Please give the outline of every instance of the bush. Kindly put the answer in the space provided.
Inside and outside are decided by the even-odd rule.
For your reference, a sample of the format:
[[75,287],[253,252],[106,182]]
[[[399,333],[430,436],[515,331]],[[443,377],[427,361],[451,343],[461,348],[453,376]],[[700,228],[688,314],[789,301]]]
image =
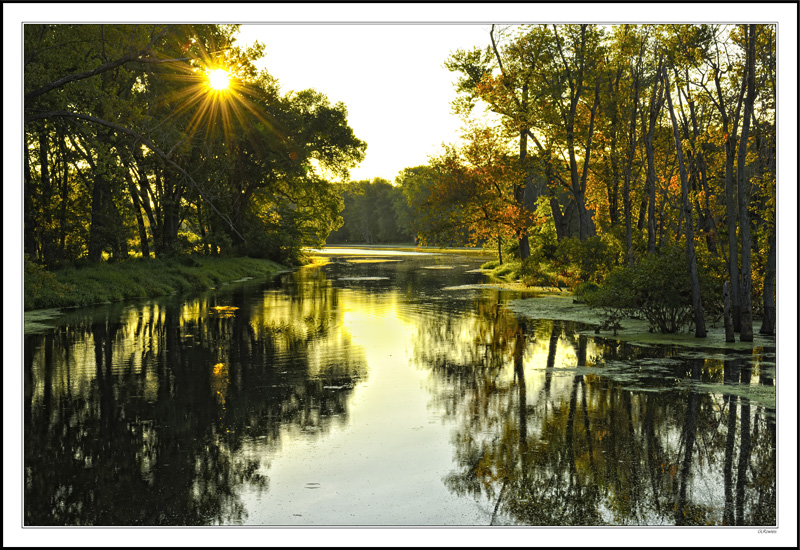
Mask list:
[[619,318],[623,312],[633,316],[644,317],[650,324],[650,330],[665,333],[675,333],[691,325],[693,321],[689,272],[684,251],[679,247],[672,247],[659,254],[646,254],[636,266],[616,268],[609,274],[601,288],[587,298],[590,306],[602,308],[608,318]]
[[600,289],[600,286],[593,282],[587,281],[588,282],[581,283],[575,288],[574,293],[577,303],[589,303]]
[[544,286],[547,277],[542,267],[542,262],[537,258],[532,255],[532,256],[523,261],[519,271],[522,282],[527,286]]
[[554,267],[559,270],[565,279],[569,279],[570,286],[575,287],[578,283],[593,280],[598,282],[603,280],[610,272],[612,268],[617,262],[618,252],[608,240],[598,236],[594,236],[582,241],[575,237],[562,239],[558,244],[555,256]]

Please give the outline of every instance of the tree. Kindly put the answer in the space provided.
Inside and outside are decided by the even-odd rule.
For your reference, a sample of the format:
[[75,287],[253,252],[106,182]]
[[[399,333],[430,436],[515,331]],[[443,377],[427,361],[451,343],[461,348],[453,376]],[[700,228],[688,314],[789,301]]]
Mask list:
[[[77,190],[69,183],[77,178],[89,192],[88,219],[81,248],[65,259],[87,258],[97,262],[108,252],[115,258],[127,258],[130,240],[138,241],[142,254],[170,255],[200,247],[206,251],[264,254],[267,247],[280,256],[309,243],[321,243],[337,222],[341,203],[328,178],[346,178],[348,170],[362,159],[366,145],[352,134],[344,104],[331,105],[325,95],[313,90],[281,94],[276,82],[265,71],[259,74],[252,62],[264,53],[259,43],[243,50],[235,44],[236,25],[38,25],[25,27],[25,64],[26,192],[25,215],[26,253],[51,266],[59,257],[51,244],[54,232],[61,233],[61,251],[67,250],[67,210]],[[262,231],[280,232],[285,221],[298,238],[291,246],[274,249],[262,237]],[[223,91],[210,88],[207,73],[222,66],[231,73],[231,85]],[[50,205],[57,195],[60,211]],[[247,243],[246,233],[261,244]]]
[[343,190],[344,209],[340,212],[345,223],[328,237],[328,243],[350,242],[367,243],[393,243],[412,241],[406,211],[397,209],[407,209],[407,204],[401,190],[382,178],[376,178],[371,181],[350,182]]
[[507,143],[500,132],[489,127],[474,126],[464,131],[464,143],[461,147],[447,146],[441,154],[431,158],[432,184],[421,210],[427,213],[426,218],[429,230],[420,234],[424,238],[466,234],[473,244],[496,240],[499,248],[503,240],[511,238],[519,241],[533,222],[533,215],[526,207],[520,206],[514,193],[516,184],[524,173],[517,156],[510,154]]
[[680,173],[682,202],[685,215],[686,239],[686,256],[689,267],[692,296],[692,303],[695,319],[695,337],[705,337],[706,333],[703,309],[700,293],[700,289],[695,250],[691,203],[688,197],[688,181],[682,149],[680,134],[674,108],[672,103],[668,73],[666,65],[662,70],[667,105],[672,123]]

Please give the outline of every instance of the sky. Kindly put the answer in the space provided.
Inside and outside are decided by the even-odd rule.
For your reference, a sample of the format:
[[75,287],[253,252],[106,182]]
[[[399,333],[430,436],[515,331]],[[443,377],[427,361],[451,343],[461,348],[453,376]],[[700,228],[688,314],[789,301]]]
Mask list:
[[[402,168],[421,164],[444,143],[456,140],[461,122],[449,112],[454,96],[453,75],[441,66],[452,50],[487,44],[489,25],[534,22],[646,23],[651,22],[778,22],[779,102],[778,141],[779,251],[778,262],[780,302],[778,330],[792,341],[777,353],[790,369],[779,374],[779,444],[785,453],[796,448],[796,371],[797,211],[797,3],[622,3],[555,3],[333,4],[213,3],[147,4],[127,3],[81,4],[68,2],[51,4],[3,3],[3,65],[4,141],[3,186],[4,302],[20,305],[22,261],[22,200],[21,169],[22,101],[21,32],[22,22],[125,23],[139,22],[258,23],[240,33],[240,40],[258,39],[266,45],[265,66],[286,91],[315,87],[333,102],[344,101],[356,136],[368,143],[366,160],[350,176],[355,179],[385,178],[391,181]],[[322,545],[404,544],[477,546],[559,544],[609,546],[648,545],[655,535],[660,543],[678,546],[730,545],[761,546],[796,546],[796,502],[784,492],[780,496],[778,534],[762,534],[753,529],[727,530],[668,529],[649,530],[589,529],[501,530],[337,530],[277,531],[220,529],[116,531],[135,545],[317,544]],[[105,545],[110,534],[102,530],[20,530],[21,489],[4,491],[4,545]],[[4,369],[4,448],[14,449],[20,446],[21,369]],[[4,307],[4,339],[21,343],[20,308]],[[20,456],[13,452],[4,454],[4,484],[19,489]],[[4,345],[4,364],[18,365],[21,345]],[[796,487],[796,472],[782,467],[780,487]]]
[[256,40],[265,45],[265,56],[255,64],[278,79],[282,93],[312,88],[323,93],[334,103],[343,102],[348,109],[348,121],[356,136],[367,143],[366,157],[360,165],[351,171],[351,179],[358,180],[380,177],[392,181],[402,169],[428,163],[428,155],[436,153],[443,144],[458,140],[462,120],[451,111],[450,102],[457,97],[453,83],[458,76],[442,66],[450,53],[458,49],[489,46],[489,24],[460,25],[450,24],[378,24],[344,25],[339,24],[285,25],[244,25],[238,35],[237,42],[245,46]]

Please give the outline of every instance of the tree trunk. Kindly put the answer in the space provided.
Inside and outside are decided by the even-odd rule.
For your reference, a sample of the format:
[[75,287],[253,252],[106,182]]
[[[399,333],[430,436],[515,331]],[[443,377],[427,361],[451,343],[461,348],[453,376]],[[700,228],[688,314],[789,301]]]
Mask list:
[[112,252],[112,256],[115,260],[128,258],[128,249],[127,236],[122,218],[111,194],[109,192],[108,203],[108,217],[110,237]]
[[[660,85],[660,79],[656,79],[650,101],[649,108],[648,124],[646,125],[643,112],[643,129],[645,133],[644,140],[647,163],[646,183],[648,196],[648,252],[653,253],[656,248],[656,193],[655,182],[656,178],[653,140],[657,121],[664,102],[663,89]],[[661,73],[662,61],[659,57],[657,73]]]
[[60,194],[61,200],[59,227],[59,259],[63,261],[66,257],[66,241],[68,224],[67,217],[67,209],[69,198],[69,168],[67,158],[67,149],[65,140],[62,133],[59,137],[59,149],[61,157],[62,169],[62,177]]
[[636,143],[636,124],[639,96],[639,77],[637,72],[634,77],[634,100],[629,129],[628,141],[628,148],[626,154],[626,163],[624,169],[623,202],[626,232],[626,245],[628,266],[634,266],[634,259],[632,237],[631,187],[632,171],[632,165],[635,153]]
[[742,278],[742,304],[740,341],[753,341],[751,291],[752,280],[751,265],[751,244],[750,225],[748,207],[749,197],[746,187],[747,182],[745,173],[747,146],[751,115],[755,97],[755,54],[756,24],[750,24],[747,42],[747,66],[746,70],[747,86],[747,96],[744,107],[742,126],[737,158],[737,171],[740,230],[742,242],[741,274]]
[[688,180],[683,155],[679,127],[671,99],[670,86],[666,67],[663,67],[663,75],[666,99],[672,123],[681,183],[683,209],[686,219],[686,255],[690,273],[690,280],[695,323],[695,337],[706,337],[706,332],[703,313],[694,243],[694,236],[691,204],[688,197]]
[[39,236],[43,263],[51,266],[55,260],[56,243],[53,228],[53,213],[52,204],[54,196],[51,169],[49,142],[49,137],[47,133],[47,127],[43,126],[39,133],[40,170],[41,180],[40,185],[41,201],[40,208],[41,220]]
[[503,265],[502,244],[502,235],[498,235],[498,239],[497,243],[498,249],[498,253],[499,263]]
[[[156,250],[159,250],[160,228],[158,219],[154,214],[151,205],[153,194],[146,172],[143,155],[138,147],[133,147],[133,157],[135,164],[138,177],[138,183],[139,203],[148,219],[150,230],[150,236]],[[155,174],[158,176],[158,169]]]
[[139,236],[141,253],[144,258],[149,258],[150,256],[147,233],[142,214],[141,204],[139,198],[139,193],[132,177],[129,164],[126,163],[125,177],[126,177],[136,219]]
[[735,341],[733,325],[731,315],[730,281],[726,281],[723,286],[723,291],[724,311],[723,313],[726,339],[726,342],[733,342]]
[[579,237],[582,242],[594,234],[590,213],[586,207],[585,198],[586,184],[588,176],[588,171],[591,154],[592,139],[596,112],[599,102],[599,79],[595,87],[595,96],[592,108],[590,114],[590,119],[587,142],[584,153],[584,165],[582,174],[578,177],[577,166],[577,161],[574,149],[574,129],[571,122],[567,130],[572,186],[573,193],[575,197],[578,212],[579,226]]
[[[523,128],[520,132],[520,145],[519,156],[520,164],[523,170],[523,182],[515,182],[514,187],[514,196],[517,206],[521,208],[525,208],[525,198],[524,196],[527,185],[528,178],[527,161],[527,147],[528,128]],[[527,227],[519,236],[518,240],[520,260],[526,260],[530,255],[530,251]],[[527,110],[527,103],[528,87],[524,83],[522,91],[522,106],[524,111]]]
[[103,249],[105,245],[105,240],[102,235],[105,224],[105,213],[107,209],[105,188],[106,184],[105,180],[99,171],[95,171],[92,191],[91,216],[88,244],[88,259],[93,262],[97,262],[101,261]]
[[34,227],[35,223],[34,200],[35,189],[32,180],[30,162],[30,156],[29,149],[26,141],[24,155],[24,248],[24,252],[32,260],[35,256],[35,240]]
[[717,91],[717,102],[721,117],[725,141],[725,199],[728,236],[728,272],[731,283],[732,303],[732,311],[734,330],[739,333],[741,326],[741,293],[739,281],[739,257],[737,237],[737,222],[738,214],[736,197],[735,199],[736,185],[734,181],[734,163],[739,116],[746,86],[746,74],[737,97],[737,105],[730,118],[725,107],[721,83],[718,72],[714,79],[715,87]]
[[760,334],[767,335],[774,335],[776,322],[776,231],[774,226],[769,237],[769,248],[763,288],[764,308],[764,317],[761,328]]
[[205,223],[204,218],[202,212],[202,200],[198,200],[196,204],[197,212],[197,219],[203,245],[203,251],[204,255],[210,255],[210,249],[207,234],[205,228]]

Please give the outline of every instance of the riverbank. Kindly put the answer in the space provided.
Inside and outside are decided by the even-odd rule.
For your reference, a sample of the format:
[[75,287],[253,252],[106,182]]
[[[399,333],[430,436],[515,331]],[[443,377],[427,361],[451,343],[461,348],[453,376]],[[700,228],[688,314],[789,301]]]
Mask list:
[[153,259],[148,260],[136,259],[114,263],[106,263],[80,268],[69,268],[49,272],[30,262],[25,263],[24,292],[24,311],[50,308],[78,307],[101,303],[107,303],[139,298],[150,298],[182,292],[205,290],[223,282],[270,275],[287,270],[284,266],[271,261],[246,257],[224,258],[192,256],[167,260]]

